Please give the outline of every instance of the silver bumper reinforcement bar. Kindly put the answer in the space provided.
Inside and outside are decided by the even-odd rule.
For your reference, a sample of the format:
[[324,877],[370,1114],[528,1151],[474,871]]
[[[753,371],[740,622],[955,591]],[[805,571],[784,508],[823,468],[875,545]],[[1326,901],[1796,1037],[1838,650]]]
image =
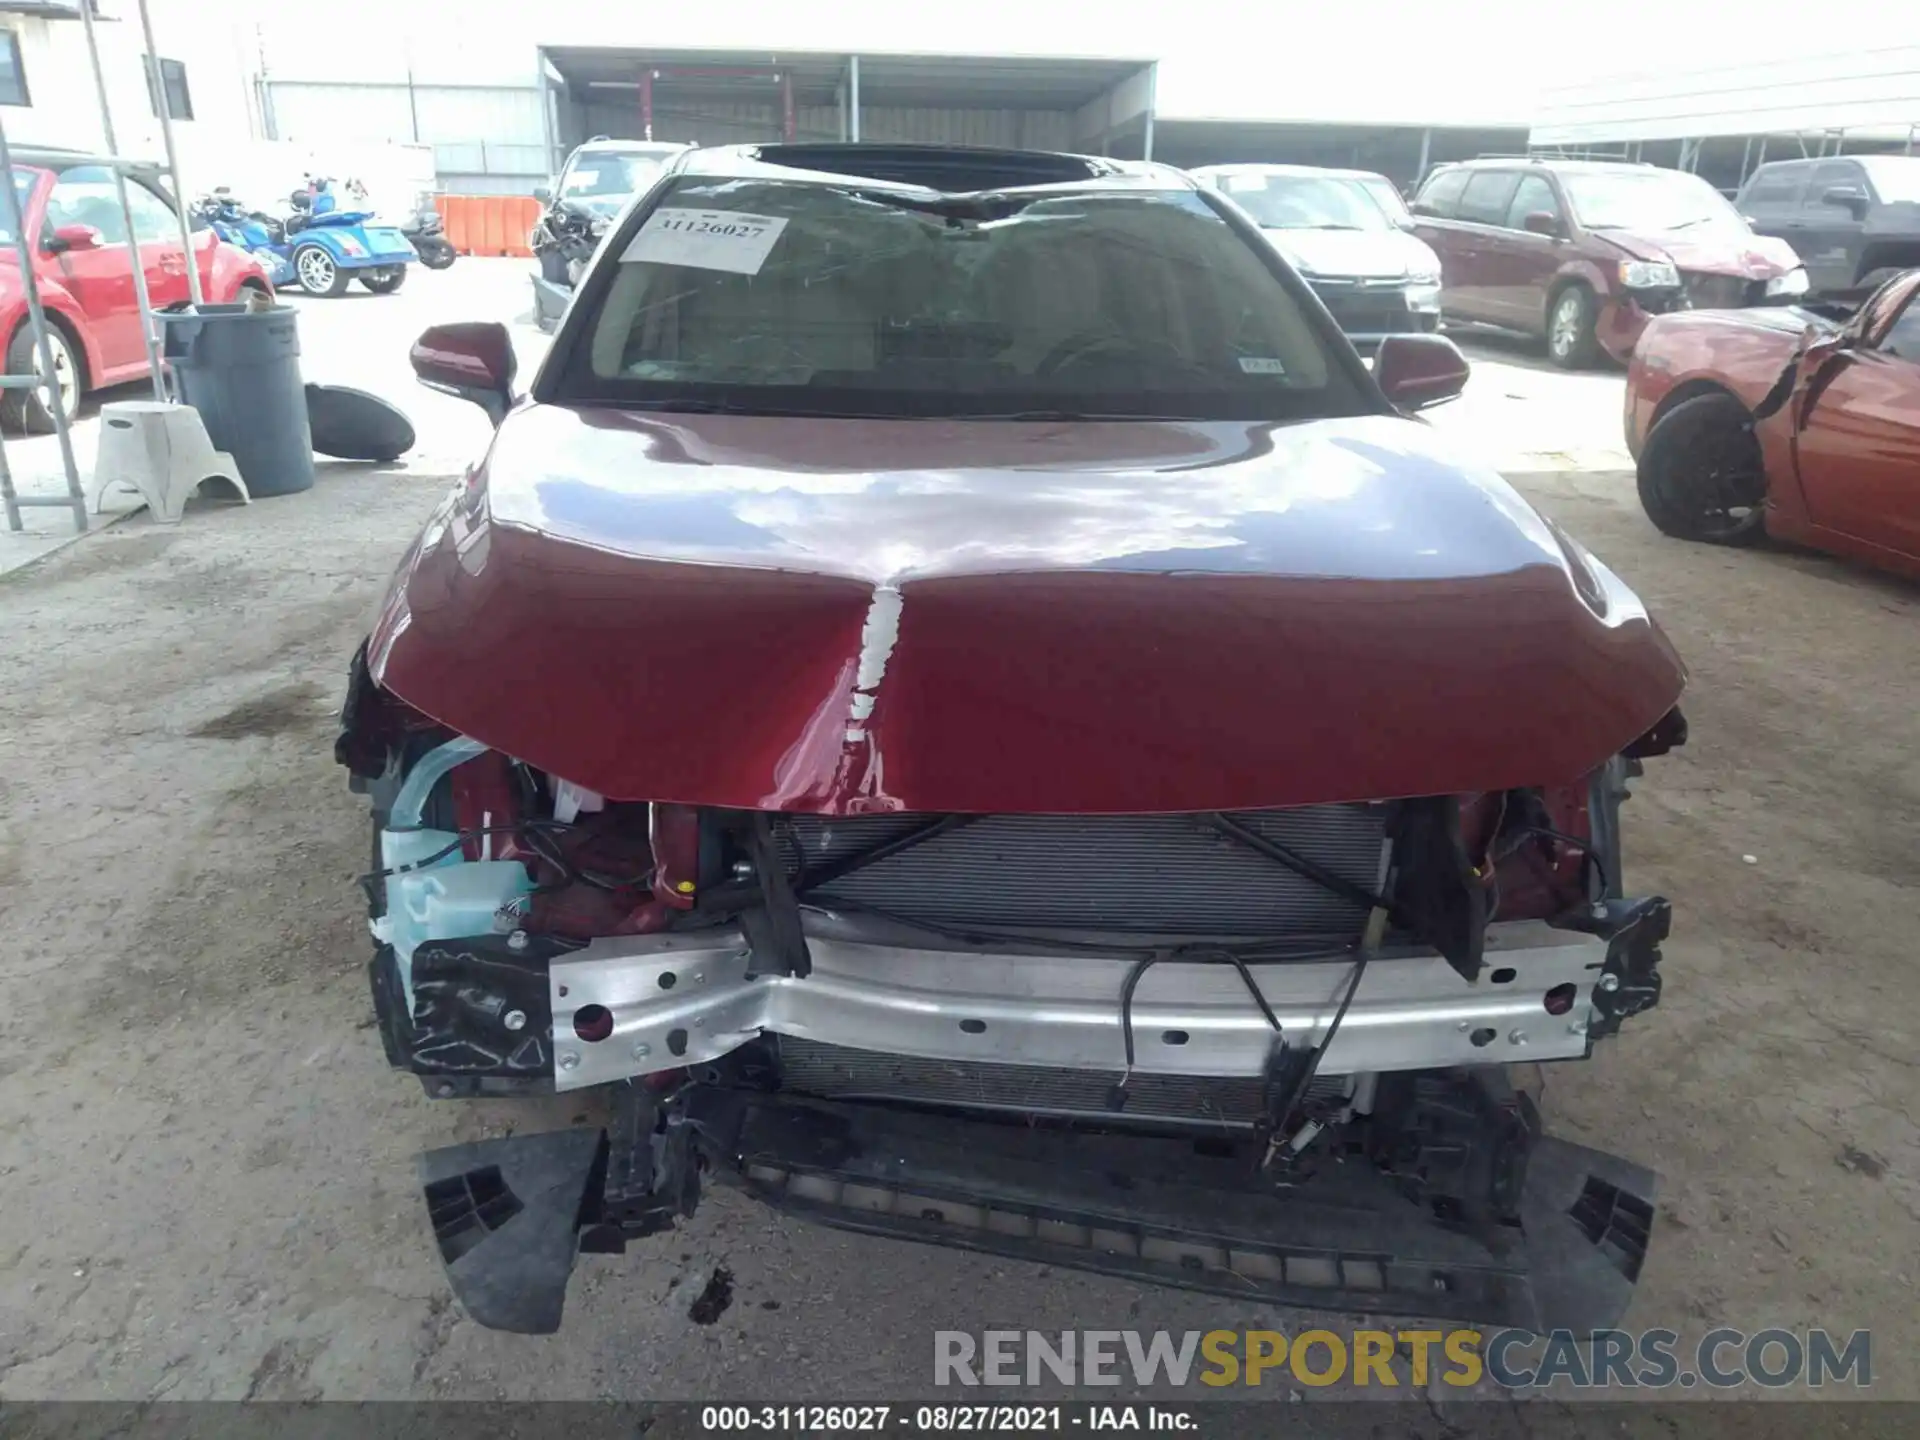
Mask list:
[[[738,929],[602,939],[550,965],[556,1088],[567,1091],[715,1060],[764,1032],[921,1059],[1119,1070],[1124,1064],[1119,992],[1136,949],[1118,945],[1107,955],[1078,941],[1070,954],[1010,944],[1003,948],[938,948],[921,933],[891,934],[863,921],[811,913],[805,919],[812,974],[747,978],[752,954]],[[1438,953],[1386,950],[1373,959],[1319,1072],[1330,1075],[1584,1057],[1594,987],[1608,958],[1607,941],[1534,921],[1489,926],[1481,978],[1468,983]],[[1273,1035],[1232,965],[1169,958],[1145,970],[1131,1004],[1136,1072],[1217,1077],[1260,1077],[1272,1053]],[[1354,960],[1342,957],[1248,963],[1289,1047],[1318,1044],[1350,982]]]

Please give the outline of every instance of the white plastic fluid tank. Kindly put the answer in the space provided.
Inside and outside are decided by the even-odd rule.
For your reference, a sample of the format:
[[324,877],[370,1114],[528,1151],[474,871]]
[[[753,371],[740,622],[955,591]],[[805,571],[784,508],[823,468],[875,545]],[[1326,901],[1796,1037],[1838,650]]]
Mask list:
[[386,882],[386,913],[371,925],[375,938],[392,945],[409,1007],[412,1000],[411,960],[414,951],[422,941],[496,934],[512,927],[499,912],[532,892],[534,884],[521,862],[500,860],[465,861],[457,849],[435,862],[428,858],[460,840],[455,833],[430,830],[382,831],[383,862],[387,868],[424,863],[426,867],[388,875]]
[[412,1002],[411,958],[422,941],[496,934],[513,927],[500,916],[503,909],[532,892],[533,882],[522,863],[500,860],[467,861],[460,849],[459,833],[418,827],[432,787],[456,766],[487,751],[485,745],[466,737],[457,737],[435,748],[416,762],[397,795],[381,835],[382,866],[386,869],[386,913],[371,925],[376,938],[392,945],[409,1006]]
[[495,860],[439,866],[401,876],[401,891],[391,908],[404,912],[408,927],[416,932],[416,941],[493,934],[512,927],[499,921],[499,911],[511,901],[532,892],[532,883],[520,862]]

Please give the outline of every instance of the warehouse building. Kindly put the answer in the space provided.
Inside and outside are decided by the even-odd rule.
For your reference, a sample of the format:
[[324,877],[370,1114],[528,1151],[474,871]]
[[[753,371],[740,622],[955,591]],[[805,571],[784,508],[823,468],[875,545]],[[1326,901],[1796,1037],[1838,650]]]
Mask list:
[[[1539,152],[1637,159],[1694,170],[1729,190],[1765,158],[1920,148],[1920,46],[1800,55],[1774,36],[1721,36],[1703,14],[1689,38],[1684,10],[1648,16],[1667,42],[1654,48],[1588,53],[1575,20],[1556,21],[1519,0],[1487,0],[1472,26],[1434,27],[1430,10],[1405,0],[1372,0],[1334,12],[1252,18],[1226,0],[1190,0],[1179,12],[1118,9],[1095,26],[1042,0],[974,0],[964,16],[896,9],[836,11],[736,0],[650,13],[566,13],[507,0],[472,0],[455,10],[424,0],[337,0],[330,29],[263,13],[239,0],[150,0],[187,171],[209,183],[240,183],[303,154],[364,171],[382,149],[407,151],[406,175],[429,170],[445,192],[523,195],[548,182],[573,144],[595,135],[717,144],[772,139],[864,139],[1077,149],[1182,165],[1264,160],[1369,168],[1410,187],[1434,164],[1491,153]],[[73,0],[0,0],[0,103],[15,137],[88,148],[100,143]],[[94,0],[124,149],[156,145],[156,101],[144,84],[139,36],[116,0]],[[1589,74],[1573,84],[1535,80],[1567,72],[1571,52]]]
[[[1208,13],[1223,27],[1245,23],[1238,8],[1204,0],[1176,27],[1164,12],[1124,12],[1095,28],[1065,10],[1050,18],[1042,5],[982,0],[964,18],[893,10],[838,13],[720,0],[713,5],[645,16],[563,15],[503,4],[443,48],[408,26],[387,25],[394,43],[368,47],[347,27],[331,38],[285,21],[259,23],[257,84],[267,136],[302,142],[321,134],[432,145],[443,188],[471,193],[527,193],[550,177],[571,145],[596,135],[716,144],[781,138],[886,140],[1068,148],[1187,164],[1264,159],[1367,165],[1410,184],[1429,162],[1525,146],[1528,93],[1459,88],[1421,52],[1373,54],[1362,67],[1278,65],[1259,45],[1239,50],[1206,39]],[[1298,42],[1352,48],[1352,22],[1310,16],[1322,37]]]

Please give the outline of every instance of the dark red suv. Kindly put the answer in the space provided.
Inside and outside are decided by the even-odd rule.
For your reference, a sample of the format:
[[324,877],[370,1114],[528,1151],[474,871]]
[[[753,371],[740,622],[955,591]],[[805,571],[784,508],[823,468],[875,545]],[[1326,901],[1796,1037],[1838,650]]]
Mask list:
[[1650,315],[1685,308],[1736,308],[1804,294],[1808,279],[1790,245],[1755,233],[1723,196],[1696,175],[1639,164],[1516,159],[1484,159],[1437,168],[1414,199],[1415,232],[1441,259],[1443,318],[1489,324],[1544,338],[1553,361],[1570,368],[1591,364],[1602,350],[1626,360]]

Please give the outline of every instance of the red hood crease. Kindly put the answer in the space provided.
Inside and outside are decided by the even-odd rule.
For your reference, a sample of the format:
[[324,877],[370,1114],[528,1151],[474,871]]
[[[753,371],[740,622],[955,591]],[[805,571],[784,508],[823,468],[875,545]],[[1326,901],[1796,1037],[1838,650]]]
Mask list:
[[1671,647],[1626,585],[1542,520],[1496,475],[1460,458],[1424,424],[1387,416],[1291,423],[1099,423],[825,420],[643,414],[525,405],[506,418],[486,461],[442,505],[396,575],[370,648],[375,679],[421,712],[509,754],[613,798],[798,811],[1128,812],[1238,809],[1482,790],[1576,779],[1645,731],[1675,703],[1685,678]]

